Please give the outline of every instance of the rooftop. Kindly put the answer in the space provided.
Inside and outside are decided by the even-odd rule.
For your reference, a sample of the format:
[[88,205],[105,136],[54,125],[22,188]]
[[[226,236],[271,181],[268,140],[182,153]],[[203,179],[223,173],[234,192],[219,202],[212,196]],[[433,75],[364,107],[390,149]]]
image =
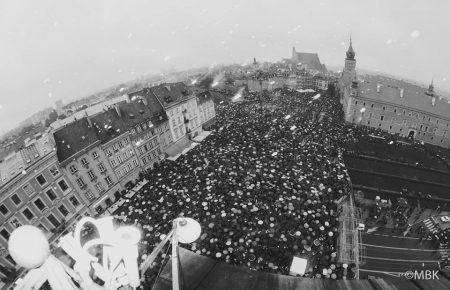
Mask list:
[[184,100],[188,99],[192,95],[188,88],[185,84],[181,82],[176,83],[164,84],[149,88],[143,90],[146,92],[145,96],[150,104],[152,98],[156,98],[164,108],[168,108]]
[[128,102],[122,101],[96,115],[79,119],[67,124],[54,132],[54,136],[57,148],[58,161],[63,162],[80,151],[92,145],[97,142],[104,144],[125,133],[132,127],[145,121],[150,121],[156,125],[168,120],[160,104],[156,102],[152,103],[148,106],[144,104],[142,100],[136,98],[135,100]]
[[[448,100],[435,95],[435,102],[433,107],[432,96],[426,94],[427,89],[418,86],[401,80],[398,80],[382,76],[364,75],[359,84],[360,95],[365,98],[372,99],[376,101],[380,101],[427,112],[433,114],[438,115],[449,120],[450,114],[450,104]],[[377,92],[377,86],[380,85],[380,93]],[[401,95],[403,89],[403,98]]]
[[48,135],[45,135],[40,138],[28,142],[27,146],[23,146],[20,150],[10,153],[0,164],[0,186],[6,183],[17,175],[22,174],[27,168],[41,159],[45,156],[52,152],[54,147],[50,138]]
[[326,71],[326,70],[325,66],[321,63],[317,53],[313,53],[297,52],[296,53],[294,49],[294,53],[293,56],[291,60],[294,62],[303,64],[304,65],[309,69],[321,71]]

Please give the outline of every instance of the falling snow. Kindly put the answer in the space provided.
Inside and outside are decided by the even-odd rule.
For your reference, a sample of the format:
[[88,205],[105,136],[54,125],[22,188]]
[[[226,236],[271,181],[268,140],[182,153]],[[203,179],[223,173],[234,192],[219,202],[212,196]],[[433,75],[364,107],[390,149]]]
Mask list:
[[415,30],[411,32],[410,36],[413,38],[418,38],[420,35],[420,31],[416,30]]

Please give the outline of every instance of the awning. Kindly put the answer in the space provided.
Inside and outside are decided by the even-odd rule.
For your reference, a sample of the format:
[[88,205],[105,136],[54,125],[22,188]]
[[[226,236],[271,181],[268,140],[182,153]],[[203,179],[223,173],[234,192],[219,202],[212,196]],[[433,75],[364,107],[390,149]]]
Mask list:
[[199,143],[201,142],[207,137],[211,134],[211,131],[202,131],[201,133],[192,139],[195,142]]
[[189,147],[190,146],[192,142],[185,137],[184,137],[177,141],[164,151],[170,156],[168,157],[174,157],[182,153],[184,149]]

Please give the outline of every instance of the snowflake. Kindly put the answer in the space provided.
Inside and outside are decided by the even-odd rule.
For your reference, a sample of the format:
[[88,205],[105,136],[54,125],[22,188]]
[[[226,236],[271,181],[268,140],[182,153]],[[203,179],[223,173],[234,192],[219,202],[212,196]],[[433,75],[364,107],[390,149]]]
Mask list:
[[413,38],[418,38],[420,35],[420,31],[416,30],[415,30],[411,32],[410,36]]

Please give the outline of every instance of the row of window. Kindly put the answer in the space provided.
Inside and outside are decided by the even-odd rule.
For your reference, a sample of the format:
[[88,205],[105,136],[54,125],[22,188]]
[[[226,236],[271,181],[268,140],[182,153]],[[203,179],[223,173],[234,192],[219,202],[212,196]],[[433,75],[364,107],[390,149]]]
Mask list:
[[158,140],[156,139],[154,139],[138,149],[139,154],[144,154],[144,153],[149,151],[153,149],[158,146]]
[[134,155],[134,151],[132,150],[124,150],[126,151],[121,154],[123,155],[118,155],[110,159],[111,163],[112,166],[115,167]]
[[144,156],[141,158],[144,164],[148,164],[146,163],[153,161],[151,160],[157,159],[159,155],[157,155],[161,153],[161,151],[158,147],[158,149],[153,151],[149,154]]
[[[408,116],[412,117],[413,115],[414,114],[417,119],[421,118],[420,117],[420,114],[416,112],[417,113],[414,113],[411,111],[409,111]],[[429,121],[427,122],[431,122],[431,117],[424,115],[422,115],[422,120],[428,119],[427,120]],[[404,108],[402,111],[403,116],[404,115],[406,115],[406,111]],[[386,110],[386,106],[382,106],[382,110],[384,111]],[[439,124],[439,119],[436,118],[436,124]],[[397,113],[397,108],[394,108],[394,113]],[[365,107],[366,103],[367,102],[363,102],[363,107]],[[374,108],[374,104],[372,103],[370,107],[373,108]],[[359,104],[358,103],[357,99],[355,102],[355,105]],[[446,125],[448,128],[449,124],[448,121]]]
[[[51,201],[53,201],[58,197],[52,188],[49,188],[45,193]],[[69,188],[65,180],[61,178],[61,180],[57,182],[58,185],[61,190],[61,191],[66,192]],[[18,194],[13,194],[11,197],[12,202],[17,206],[21,204],[22,203],[22,199],[20,198]],[[9,214],[11,212],[10,211],[4,203],[0,206],[0,213],[5,216]]]
[[131,129],[131,133],[133,134],[140,133],[143,131],[147,130],[148,127],[149,129],[154,127],[153,123],[150,121],[147,122],[144,122],[140,124],[139,124],[134,128]]
[[130,161],[126,166],[124,166],[116,171],[117,172],[117,176],[120,178],[127,175],[130,172],[134,170],[132,169],[139,167],[139,165],[137,159],[133,159],[131,163]]
[[130,141],[129,138],[125,138],[121,140],[112,145],[112,147],[105,150],[106,154],[110,157],[111,156],[115,153],[119,151],[121,149],[128,145]]
[[[69,171],[73,174],[77,173],[78,171],[77,166],[73,164],[69,166]],[[101,173],[106,172],[106,168],[101,162],[99,163],[98,164],[98,169],[99,169]],[[91,169],[90,171],[92,171]]]
[[[35,214],[28,208],[25,208],[22,212],[23,216],[29,221],[31,221],[35,218]],[[60,204],[57,208],[63,217],[69,216],[69,211],[64,204]],[[35,206],[42,212],[46,207],[43,202],[40,198],[39,198],[34,201]],[[14,216],[10,221],[11,227],[16,228],[22,226],[22,223]],[[76,208],[80,206],[81,204],[78,199],[74,196],[70,196],[69,199],[70,203]],[[48,214],[47,218],[56,228],[59,224],[59,222],[53,214]],[[7,241],[9,237],[9,233],[5,228],[0,231],[1,236]]]

